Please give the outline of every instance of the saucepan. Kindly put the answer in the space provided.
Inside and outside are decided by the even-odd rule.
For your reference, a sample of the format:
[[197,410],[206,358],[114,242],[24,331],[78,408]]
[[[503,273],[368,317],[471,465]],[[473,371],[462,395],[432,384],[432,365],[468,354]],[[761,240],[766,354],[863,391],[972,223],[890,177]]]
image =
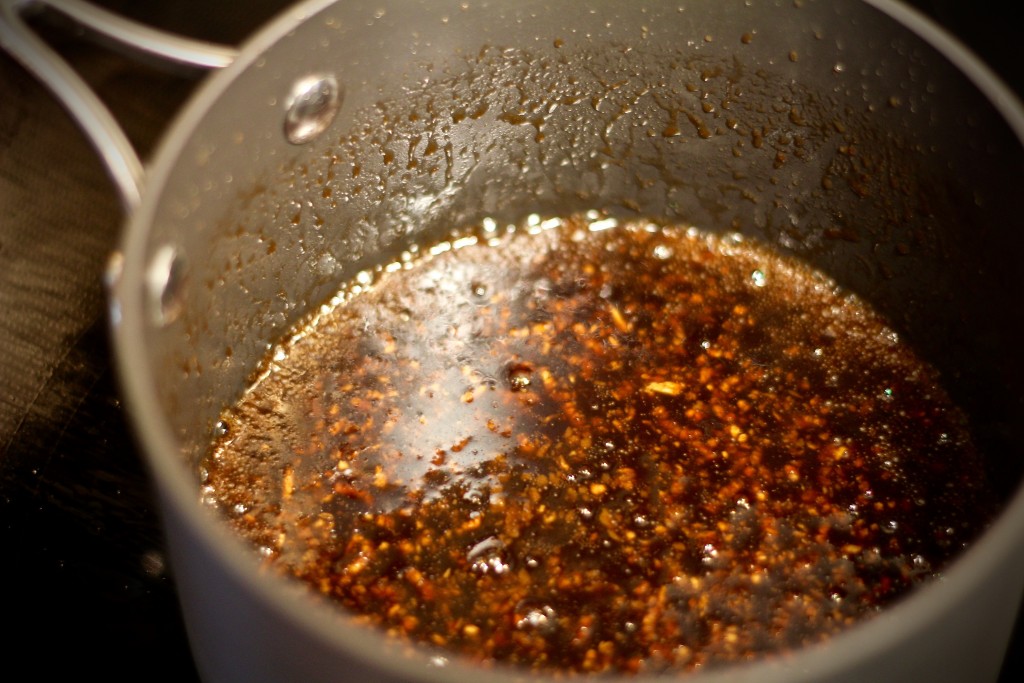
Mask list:
[[704,681],[992,680],[997,676],[1024,586],[1024,497],[1021,493],[1024,362],[1017,333],[1024,328],[1022,173],[1024,166],[1024,112],[1015,97],[955,41],[913,10],[889,0],[544,1],[308,0],[290,7],[236,50],[167,37],[78,2],[44,3],[111,37],[172,59],[224,68],[212,73],[173,122],[145,171],[103,108],[33,35],[23,16],[40,3],[6,1],[0,43],[53,87],[90,135],[109,166],[128,213],[123,240],[110,265],[110,316],[123,395],[160,496],[171,561],[196,662],[205,681],[429,681],[520,680],[530,675],[498,666],[485,671],[454,656],[443,661],[348,621],[304,588],[260,570],[259,559],[202,500],[198,463],[209,448],[221,410],[240,395],[268,350],[295,323],[331,297],[342,282],[394,255],[412,240],[429,241],[455,226],[591,210],[622,217],[651,217],[748,235],[823,271],[876,308],[940,373],[951,396],[966,411],[1002,512],[937,579],[844,633],[781,656],[683,676]]

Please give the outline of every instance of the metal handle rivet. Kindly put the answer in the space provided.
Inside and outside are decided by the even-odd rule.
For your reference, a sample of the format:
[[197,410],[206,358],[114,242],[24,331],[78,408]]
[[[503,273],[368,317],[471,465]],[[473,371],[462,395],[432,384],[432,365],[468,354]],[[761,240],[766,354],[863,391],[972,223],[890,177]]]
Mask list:
[[336,79],[332,75],[316,74],[303,77],[295,82],[285,102],[286,108],[284,130],[287,140],[293,144],[304,144],[314,139],[330,125],[340,108],[342,100],[342,91]]

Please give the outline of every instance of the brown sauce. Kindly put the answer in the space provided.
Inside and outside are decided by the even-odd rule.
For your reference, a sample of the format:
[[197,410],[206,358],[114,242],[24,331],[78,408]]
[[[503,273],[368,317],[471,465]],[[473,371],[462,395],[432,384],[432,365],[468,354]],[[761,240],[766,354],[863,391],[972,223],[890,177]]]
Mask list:
[[871,310],[821,275],[750,242],[675,227],[574,217],[499,229],[490,224],[361,277],[268,359],[258,382],[223,418],[220,438],[204,465],[205,495],[260,550],[268,566],[307,582],[364,622],[453,656],[564,673],[690,670],[781,652],[828,636],[873,613],[937,574],[989,518],[990,497],[964,418],[939,385],[937,376]]

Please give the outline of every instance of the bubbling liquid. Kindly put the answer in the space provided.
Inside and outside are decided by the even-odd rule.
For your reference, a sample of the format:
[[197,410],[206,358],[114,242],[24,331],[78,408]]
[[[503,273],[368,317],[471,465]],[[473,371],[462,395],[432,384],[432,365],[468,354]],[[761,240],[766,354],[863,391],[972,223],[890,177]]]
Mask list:
[[448,241],[407,252],[402,260],[356,278],[324,309],[271,353],[252,388],[224,416],[204,467],[204,495],[262,554],[267,566],[338,602],[356,620],[450,656],[559,673],[685,671],[770,655],[825,638],[874,613],[938,573],[981,529],[992,514],[990,494],[963,416],[941,388],[936,371],[917,358],[876,313],[821,274],[738,236],[714,236],[686,227],[578,215],[498,228],[491,221]]

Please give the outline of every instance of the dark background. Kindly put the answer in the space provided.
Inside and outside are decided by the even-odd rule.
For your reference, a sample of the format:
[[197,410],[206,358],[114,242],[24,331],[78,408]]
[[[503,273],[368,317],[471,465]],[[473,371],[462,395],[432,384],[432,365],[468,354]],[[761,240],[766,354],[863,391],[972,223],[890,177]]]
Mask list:
[[[91,147],[52,97],[8,56],[0,53],[0,593],[3,597],[5,668],[21,662],[32,680],[99,676],[103,681],[196,680],[165,559],[155,505],[142,461],[131,438],[113,378],[101,278],[106,259],[116,244],[123,220],[117,197]],[[39,30],[101,94],[144,156],[202,75],[198,72],[167,74],[82,40],[71,26],[38,20]],[[146,3],[108,0],[99,3],[158,27],[207,40],[236,44],[286,4],[283,0],[183,0]],[[1024,60],[1020,56],[1021,21],[1000,11],[1001,3],[984,1],[918,0],[911,2],[961,38],[1019,93],[1024,92]],[[1010,648],[1002,681],[1024,680],[1024,636],[1017,634]]]

